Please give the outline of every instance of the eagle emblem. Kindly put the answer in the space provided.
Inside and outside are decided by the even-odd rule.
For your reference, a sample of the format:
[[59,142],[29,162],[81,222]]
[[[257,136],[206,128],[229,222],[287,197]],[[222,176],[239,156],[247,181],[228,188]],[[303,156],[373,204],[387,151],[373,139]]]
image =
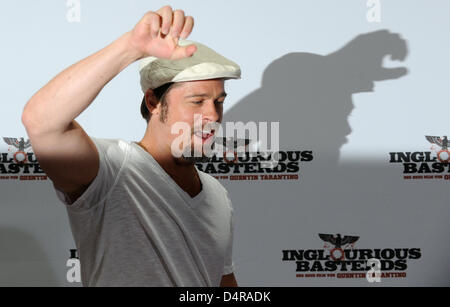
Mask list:
[[443,138],[442,138],[438,136],[425,136],[425,137],[430,143],[438,145],[443,150],[448,150],[448,141],[447,136],[443,136]]
[[[343,250],[344,249],[350,244],[353,248],[353,244],[359,239],[359,236],[347,236],[347,235],[342,237],[341,234],[336,234],[336,236],[331,234],[318,234],[321,239],[325,242],[328,242],[335,246],[334,247],[334,248],[330,250],[330,256],[333,260],[337,261],[341,261],[345,259],[345,254]],[[339,256],[335,256],[338,252]]]
[[[441,149],[437,152],[437,156],[438,160],[442,163],[448,163],[450,159],[450,153],[448,149],[448,140],[447,136],[443,136],[442,138],[438,136],[425,136],[426,139],[432,144],[438,145]],[[432,149],[434,149],[433,146]]]
[[16,138],[7,137],[3,137],[3,139],[5,143],[14,147],[18,149],[18,150],[14,152],[13,157],[14,161],[17,163],[25,163],[27,160],[27,155],[25,151],[28,147],[31,147],[31,143],[30,140],[25,141],[23,137],[20,138],[20,140]]
[[335,236],[331,234],[319,234],[319,236],[323,241],[328,242],[332,244],[337,248],[341,248],[343,245],[352,244],[356,242],[359,238],[358,236],[346,236],[342,237],[339,233]]

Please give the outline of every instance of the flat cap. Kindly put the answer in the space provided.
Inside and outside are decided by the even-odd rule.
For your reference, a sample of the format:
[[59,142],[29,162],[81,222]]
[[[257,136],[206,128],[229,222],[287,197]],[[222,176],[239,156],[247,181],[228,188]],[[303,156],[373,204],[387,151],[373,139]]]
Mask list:
[[177,60],[164,59],[155,57],[147,57],[140,60],[139,64],[140,80],[141,88],[144,93],[149,89],[153,89],[170,82],[178,82],[204,80],[220,78],[229,79],[241,79],[241,69],[236,63],[224,57],[205,45],[193,41],[180,39],[178,45],[183,46],[192,44],[196,44],[197,50],[192,56]]

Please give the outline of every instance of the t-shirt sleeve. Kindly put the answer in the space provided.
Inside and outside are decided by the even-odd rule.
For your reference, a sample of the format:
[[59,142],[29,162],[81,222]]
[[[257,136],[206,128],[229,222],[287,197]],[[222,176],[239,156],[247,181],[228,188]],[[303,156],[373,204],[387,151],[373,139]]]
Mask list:
[[69,210],[80,211],[89,209],[104,199],[114,185],[118,177],[126,156],[128,149],[127,143],[122,140],[116,139],[103,139],[91,137],[92,140],[96,146],[99,156],[99,168],[95,178],[81,196],[71,203],[69,197],[62,191],[57,188],[53,185],[58,199],[66,205]]
[[227,192],[227,199],[231,210],[230,219],[230,236],[228,246],[226,250],[225,261],[223,275],[227,275],[233,273],[234,271],[234,264],[232,254],[233,250],[234,218],[234,212],[232,203]]

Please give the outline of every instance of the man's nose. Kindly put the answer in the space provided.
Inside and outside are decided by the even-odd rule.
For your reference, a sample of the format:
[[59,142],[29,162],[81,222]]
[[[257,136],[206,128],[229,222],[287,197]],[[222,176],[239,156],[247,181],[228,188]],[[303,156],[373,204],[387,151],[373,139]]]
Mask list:
[[222,113],[223,111],[221,106],[218,102],[216,105],[213,101],[207,101],[204,105],[202,112],[203,119],[205,120],[205,119],[212,122],[221,122],[222,118]]

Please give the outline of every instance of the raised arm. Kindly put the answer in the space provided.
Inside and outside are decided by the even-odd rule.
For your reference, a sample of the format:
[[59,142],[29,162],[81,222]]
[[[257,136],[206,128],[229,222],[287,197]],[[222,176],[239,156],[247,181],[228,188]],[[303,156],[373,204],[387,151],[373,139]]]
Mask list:
[[82,194],[97,175],[99,164],[99,157],[95,145],[75,119],[80,114],[91,104],[103,87],[126,67],[135,61],[147,56],[153,56],[171,59],[178,59],[190,56],[196,51],[196,47],[192,45],[183,47],[177,45],[179,37],[185,38],[191,33],[193,26],[193,17],[185,17],[183,10],[173,11],[170,6],[165,6],[155,12],[147,12],[131,31],[127,32],[106,47],[67,68],[51,80],[47,84],[31,97],[25,106],[22,115],[22,121],[30,138],[33,150],[42,168],[53,182],[56,187],[68,194],[73,201]]

